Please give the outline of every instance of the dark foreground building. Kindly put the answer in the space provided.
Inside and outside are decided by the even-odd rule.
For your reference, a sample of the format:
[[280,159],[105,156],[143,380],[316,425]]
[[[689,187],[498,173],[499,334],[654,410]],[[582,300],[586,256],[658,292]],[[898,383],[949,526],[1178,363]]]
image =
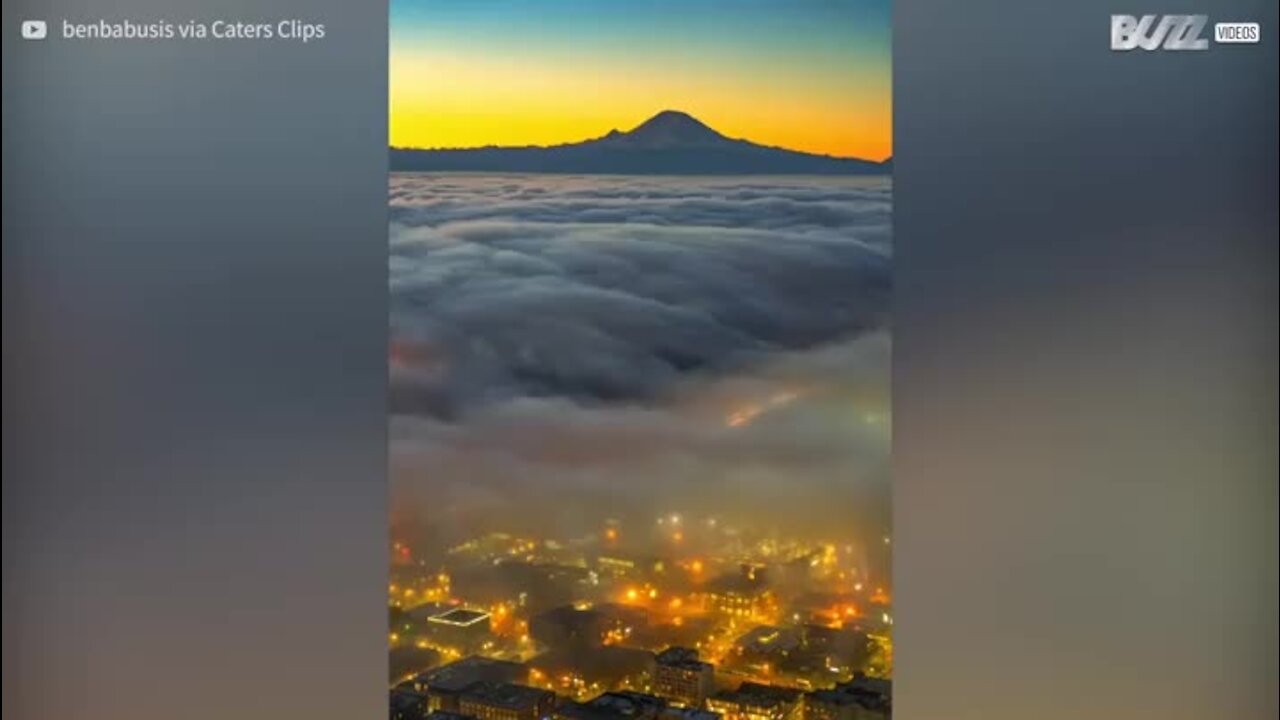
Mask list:
[[655,695],[630,691],[607,692],[587,702],[566,701],[557,708],[554,720],[721,720],[720,715],[711,711],[670,706],[666,700]]
[[858,674],[851,680],[828,690],[820,690],[807,693],[805,697],[805,720],[885,720],[891,716],[891,681]]
[[461,694],[459,701],[459,713],[481,720],[545,720],[551,717],[556,698],[554,693],[543,689],[510,683],[499,683],[481,682],[473,685]]
[[735,690],[718,692],[707,701],[710,709],[719,713],[727,720],[800,720],[802,701],[802,691],[797,689],[750,682],[744,682]]
[[412,689],[426,697],[428,711],[443,710],[453,712],[460,712],[460,699],[469,689],[479,683],[512,683],[527,678],[527,669],[523,664],[476,656],[471,656],[418,675],[411,681]]

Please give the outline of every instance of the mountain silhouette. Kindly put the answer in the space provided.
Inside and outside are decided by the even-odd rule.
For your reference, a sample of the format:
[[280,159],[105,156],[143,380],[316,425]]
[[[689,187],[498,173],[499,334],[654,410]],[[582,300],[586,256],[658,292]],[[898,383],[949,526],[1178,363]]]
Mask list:
[[469,171],[594,174],[670,174],[674,175],[775,174],[870,175],[890,173],[891,161],[882,162],[801,152],[756,144],[745,140],[728,138],[687,113],[665,109],[628,132],[613,130],[602,137],[581,142],[550,146],[501,147],[497,146],[463,149],[424,149],[392,148],[390,152],[391,169],[399,171]]
[[666,109],[646,121],[628,133],[613,133],[604,139],[610,144],[652,148],[671,147],[689,147],[710,146],[720,143],[732,141],[686,113]]

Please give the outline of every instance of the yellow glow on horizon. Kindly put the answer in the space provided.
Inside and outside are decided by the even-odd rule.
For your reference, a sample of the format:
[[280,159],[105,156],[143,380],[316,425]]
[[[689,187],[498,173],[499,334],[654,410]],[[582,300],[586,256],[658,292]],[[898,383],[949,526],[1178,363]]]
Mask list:
[[606,64],[587,70],[576,66],[503,57],[461,58],[445,53],[419,51],[392,53],[390,65],[390,144],[397,147],[450,148],[563,144],[597,138],[613,130],[628,131],[662,110],[685,111],[728,137],[800,151],[879,160],[892,155],[890,83],[887,77],[851,72],[847,82],[794,83],[767,73],[743,72],[727,76],[723,71],[696,72],[656,66],[641,74]]

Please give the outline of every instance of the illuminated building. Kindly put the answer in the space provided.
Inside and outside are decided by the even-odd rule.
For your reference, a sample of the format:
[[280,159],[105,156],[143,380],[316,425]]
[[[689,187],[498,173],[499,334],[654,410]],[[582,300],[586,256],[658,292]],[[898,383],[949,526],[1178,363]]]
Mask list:
[[600,574],[618,577],[625,577],[633,573],[636,568],[636,562],[628,558],[608,556],[601,555],[597,559],[597,570]]
[[652,579],[662,575],[666,569],[667,562],[660,557],[649,555],[621,552],[611,552],[598,555],[595,559],[595,569],[603,577],[642,579]]
[[491,639],[490,628],[490,614],[482,611],[460,608],[453,608],[428,618],[427,627],[429,635],[440,644],[467,652],[473,652],[481,648],[485,642]]
[[884,720],[891,715],[891,681],[869,677],[859,674],[848,682],[839,684],[835,688],[807,693],[804,699],[804,720]]
[[725,720],[799,720],[802,695],[800,690],[751,682],[743,682],[737,690],[719,692],[708,699],[708,708],[721,714]]
[[550,717],[555,705],[555,695],[551,691],[510,683],[478,682],[469,687],[460,695],[458,712],[481,720],[543,720]]
[[702,707],[714,688],[714,665],[698,660],[698,652],[694,649],[679,647],[670,647],[657,655],[652,681],[653,692],[677,705],[697,708]]
[[480,682],[499,683],[512,682],[527,676],[528,670],[523,664],[476,656],[471,656],[418,675],[412,680],[414,691],[427,695],[427,710],[442,710],[458,712],[460,696],[470,687]]
[[740,572],[722,576],[709,583],[705,591],[705,599],[707,607],[715,612],[730,618],[746,619],[765,615],[771,607],[773,598],[763,569],[750,565],[744,565]]

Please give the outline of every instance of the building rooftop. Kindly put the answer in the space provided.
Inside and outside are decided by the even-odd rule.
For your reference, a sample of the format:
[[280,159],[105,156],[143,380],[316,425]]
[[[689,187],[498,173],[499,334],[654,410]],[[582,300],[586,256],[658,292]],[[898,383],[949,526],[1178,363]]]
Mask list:
[[674,720],[721,720],[721,714],[710,710],[688,707],[680,707],[682,708],[671,707],[666,710],[664,714],[664,718],[671,718]]
[[580,609],[570,604],[555,607],[540,613],[533,618],[533,622],[552,623],[560,625],[578,625],[596,621],[601,617],[601,613],[592,606]]
[[390,694],[390,709],[400,711],[407,711],[421,706],[425,700],[424,696],[410,690],[401,688],[395,688]]
[[473,716],[446,710],[435,710],[426,715],[426,720],[476,720]]
[[511,683],[479,682],[466,689],[461,698],[462,702],[473,701],[486,705],[518,710],[524,710],[536,707],[539,703],[554,697],[554,693],[547,690]]
[[887,696],[891,696],[892,692],[892,681],[888,679],[871,677],[864,674],[858,674],[854,678],[837,687],[843,689],[870,692]]
[[663,699],[653,695],[632,691],[617,691],[603,694],[591,700],[588,704],[593,707],[608,709],[626,716],[645,716],[651,713],[655,715],[667,706],[667,702]]
[[666,701],[656,696],[632,691],[617,691],[605,693],[589,701],[582,703],[570,701],[563,704],[557,711],[558,716],[575,720],[653,720],[667,709]]
[[801,634],[797,629],[762,625],[757,626],[735,639],[734,645],[745,650],[756,652],[778,652],[796,650],[802,643]]
[[596,708],[587,703],[581,703],[568,700],[561,703],[556,709],[555,717],[565,720],[619,720],[621,716],[617,713],[607,708]]
[[415,621],[429,621],[431,617],[442,614],[454,608],[446,603],[430,602],[425,602],[406,609],[403,614],[409,619]]
[[763,574],[758,575],[739,572],[726,574],[716,577],[705,586],[707,591],[716,594],[750,597],[759,596],[768,590],[768,585]]
[[861,704],[856,693],[845,692],[838,689],[823,689],[807,693],[807,697],[812,701],[817,701],[824,704],[842,706],[856,704]]
[[518,663],[477,656],[470,656],[420,674],[415,680],[417,684],[432,690],[448,692],[461,692],[476,682],[509,682],[525,675],[526,671],[525,667]]
[[879,709],[891,705],[891,681],[879,678],[874,678],[864,675],[857,675],[850,681],[836,685],[834,688],[814,691],[807,694],[811,700],[831,705],[844,706],[855,705],[870,709]]
[[665,666],[697,671],[711,667],[710,663],[699,661],[698,650],[685,647],[673,646],[659,653],[656,657],[657,663]]
[[466,627],[472,626],[482,622],[488,622],[490,615],[486,612],[462,608],[454,608],[430,617],[428,622]]
[[713,696],[718,700],[734,703],[747,703],[755,705],[776,705],[796,702],[800,697],[802,693],[799,689],[787,687],[768,685],[752,682],[744,682],[734,691],[722,691]]

